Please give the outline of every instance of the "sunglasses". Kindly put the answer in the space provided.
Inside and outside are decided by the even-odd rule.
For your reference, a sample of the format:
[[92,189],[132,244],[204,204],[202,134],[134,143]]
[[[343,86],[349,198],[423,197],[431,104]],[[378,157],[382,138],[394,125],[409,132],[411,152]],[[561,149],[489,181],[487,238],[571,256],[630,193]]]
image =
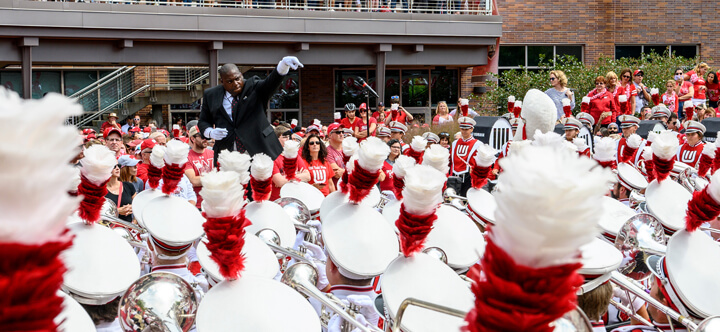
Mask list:
[[626,78],[631,78],[631,76],[629,75],[624,75],[621,77]]
[[114,168],[122,168],[122,165],[118,164],[117,165],[116,164]]
[[600,82],[596,82],[595,84],[596,86],[599,85],[603,85],[606,83]]
[[309,147],[310,146],[315,145],[319,145],[322,143],[319,141],[312,141],[308,142]]
[[549,80],[552,81],[556,80],[556,78],[554,77],[550,77]]

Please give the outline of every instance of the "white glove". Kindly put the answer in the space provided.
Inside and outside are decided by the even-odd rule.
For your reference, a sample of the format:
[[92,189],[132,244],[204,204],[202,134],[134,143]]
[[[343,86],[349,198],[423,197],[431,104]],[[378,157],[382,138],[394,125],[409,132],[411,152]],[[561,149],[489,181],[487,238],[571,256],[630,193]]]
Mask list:
[[[315,260],[314,262],[313,260],[314,265],[317,270],[318,274],[318,279],[316,287],[320,290],[322,290],[329,286],[329,282],[327,278],[326,269],[326,268],[325,264],[319,261]],[[313,256],[309,253],[308,254],[309,256]]]
[[225,138],[227,136],[228,132],[225,128],[207,128],[205,132],[205,137],[208,137],[217,140],[221,140]]
[[296,70],[299,68],[304,68],[303,64],[299,62],[298,58],[293,56],[286,56],[279,62],[277,68],[276,68],[279,74],[283,76],[287,74],[288,73],[290,69]]
[[315,219],[311,219],[313,220],[309,220],[307,223],[308,226],[311,226],[317,229],[318,233],[321,233],[322,231],[322,226],[321,222]]
[[315,244],[305,241],[303,241],[303,244],[306,248],[308,253],[312,255],[312,257],[318,260],[325,261],[327,261],[327,258],[323,249],[319,246]]
[[352,303],[360,307],[359,313],[363,316],[363,319],[367,319],[370,325],[376,326],[380,317],[376,311],[374,307],[374,302],[369,296],[365,295],[348,295],[347,298],[348,302]]
[[[343,320],[339,315],[335,314],[331,317],[328,323],[327,332],[340,332]],[[366,318],[361,314],[356,314],[355,319],[360,323],[369,328],[370,324]],[[360,328],[355,327],[351,332],[361,332]]]

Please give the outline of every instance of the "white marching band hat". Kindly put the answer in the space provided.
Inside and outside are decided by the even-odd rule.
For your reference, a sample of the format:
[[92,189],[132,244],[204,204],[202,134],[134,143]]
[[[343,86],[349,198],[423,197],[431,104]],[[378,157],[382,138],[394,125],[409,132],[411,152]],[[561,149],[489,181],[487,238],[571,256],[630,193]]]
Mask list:
[[706,130],[706,127],[701,123],[697,121],[691,120],[686,123],[686,128],[685,133],[700,133],[704,134]]
[[627,115],[621,115],[618,119],[620,122],[620,127],[623,128],[628,128],[634,126],[639,127],[640,121],[640,119],[634,116],[625,114]]
[[593,241],[581,247],[582,257],[581,261],[583,265],[578,271],[578,274],[583,275],[585,279],[584,283],[577,291],[578,295],[589,292],[608,281],[610,277],[610,273],[616,270],[621,265],[623,258],[622,253],[612,245],[596,237]]
[[321,191],[312,185],[305,182],[292,181],[287,183],[280,188],[280,195],[282,198],[289,197],[296,198],[305,204],[310,211],[313,217],[319,215],[320,206],[325,197]]
[[[319,213],[319,217],[321,221],[326,219],[330,212],[342,204],[349,202],[349,196],[339,190],[336,190],[324,198],[320,206]],[[360,204],[371,208],[375,207],[381,200],[381,195],[377,186],[373,186],[368,196],[363,199]],[[337,183],[340,184],[342,180]]]
[[685,210],[683,207],[687,207],[687,202],[692,198],[692,194],[680,184],[669,179],[659,182],[655,179],[649,184],[646,190],[646,206],[649,212],[655,216],[662,224],[667,234],[672,234],[685,226]]
[[495,213],[497,206],[494,196],[489,192],[485,190],[470,188],[467,192],[467,201],[468,199],[467,209],[470,216],[473,220],[483,225],[491,225],[495,223]]
[[458,118],[458,124],[461,129],[469,129],[473,128],[476,124],[476,122],[473,118],[469,117],[462,116]]
[[435,247],[443,250],[446,255],[447,261],[447,265],[456,270],[466,270],[479,261],[485,249],[485,241],[482,234],[474,222],[468,216],[452,206],[446,205],[441,205],[436,211],[437,219],[433,224],[433,228],[428,235],[424,245],[425,249]]
[[378,127],[377,130],[377,134],[376,132],[377,137],[390,137],[391,133],[391,132],[390,128],[386,127],[382,126],[384,127]]
[[84,308],[75,300],[64,292],[58,291],[58,295],[63,298],[63,311],[55,319],[55,323],[57,324],[59,332],[96,332],[96,328],[94,323]]
[[574,118],[567,118],[563,121],[564,129],[565,130],[570,130],[574,129],[579,130],[583,126],[581,122],[578,120]]
[[[246,218],[253,223],[246,227],[246,232],[255,235],[263,229],[271,229],[277,234],[280,240],[280,246],[286,247],[292,247],[295,240],[296,232],[293,220],[278,203],[270,201],[256,201],[247,204],[244,208]],[[291,184],[291,182],[286,184]]]
[[429,143],[435,144],[439,144],[440,140],[438,135],[432,132],[426,132],[422,134],[422,137],[426,139],[428,142]]
[[604,208],[599,221],[599,225],[602,230],[602,236],[611,243],[614,243],[618,233],[625,223],[629,219],[636,215],[635,211],[621,202],[613,198],[606,196],[604,196],[601,203]]
[[392,133],[393,132],[401,132],[404,134],[407,130],[408,129],[407,126],[397,121],[393,121],[389,124]]
[[191,204],[185,199],[173,196],[163,195],[152,200],[146,205],[142,213],[145,227],[154,246],[159,247],[167,251],[174,252],[182,252],[191,247],[193,242],[200,238],[204,233],[203,226],[205,219],[195,206]]
[[[245,242],[241,252],[245,256],[243,276],[252,275],[268,278],[272,278],[276,276],[279,271],[279,264],[277,258],[272,250],[263,241],[253,234],[246,233],[244,237]],[[197,246],[197,254],[198,260],[207,276],[208,281],[212,286],[226,279],[221,274],[218,264],[210,257],[211,254],[206,245],[208,238],[203,238]]]
[[644,175],[633,166],[627,163],[621,163],[617,165],[617,179],[621,185],[629,190],[636,190],[640,191],[645,189],[648,185],[647,180]]
[[577,119],[582,123],[588,127],[592,128],[594,125],[595,121],[593,117],[588,113],[584,112],[581,112],[576,115],[576,119]]

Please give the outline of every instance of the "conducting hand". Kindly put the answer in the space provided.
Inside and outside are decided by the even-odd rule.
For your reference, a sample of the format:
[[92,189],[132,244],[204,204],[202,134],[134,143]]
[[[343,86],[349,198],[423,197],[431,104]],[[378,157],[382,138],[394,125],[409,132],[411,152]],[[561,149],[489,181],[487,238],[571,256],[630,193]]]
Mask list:
[[212,128],[209,133],[209,137],[216,140],[221,140],[225,138],[227,136],[228,132],[225,128]]
[[296,70],[299,68],[304,68],[303,64],[299,62],[298,58],[293,56],[285,56],[279,63],[277,67],[277,70],[279,74],[284,76],[288,73],[290,69]]

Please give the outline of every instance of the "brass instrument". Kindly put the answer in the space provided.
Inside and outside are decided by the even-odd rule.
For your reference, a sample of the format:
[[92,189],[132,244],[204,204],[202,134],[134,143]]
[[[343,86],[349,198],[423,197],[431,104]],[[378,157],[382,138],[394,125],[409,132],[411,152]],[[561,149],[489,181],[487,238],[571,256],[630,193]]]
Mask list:
[[116,204],[111,200],[106,198],[105,202],[101,210],[101,219],[99,223],[100,224],[107,227],[112,228],[111,225],[120,226],[113,229],[126,239],[130,245],[136,248],[147,250],[147,246],[141,241],[139,241],[133,236],[132,231],[142,234],[146,233],[145,229],[137,225],[130,223],[119,218],[118,210]]
[[376,209],[380,212],[382,212],[385,206],[390,200],[390,199],[387,194],[381,192],[380,195],[380,199],[376,205],[373,207]]
[[199,303],[195,291],[188,282],[173,273],[161,272],[154,272],[141,277],[131,285],[121,298],[118,309],[118,318],[122,329],[126,332],[139,332],[151,330],[156,330],[174,332],[186,332],[192,328]]
[[456,208],[461,211],[465,211],[467,204],[467,198],[462,196],[457,195],[456,191],[452,188],[448,188],[443,192],[443,196],[445,203]]
[[614,244],[617,249],[624,255],[623,264],[617,269],[623,274],[627,275],[636,280],[643,280],[647,278],[652,274],[650,268],[646,265],[645,260],[646,256],[655,254],[664,255],[666,250],[667,238],[662,225],[658,219],[652,215],[648,214],[639,214],[630,218],[619,231]]
[[281,206],[286,213],[295,221],[294,225],[297,230],[306,232],[305,240],[311,243],[319,244],[319,231],[314,227],[307,225],[307,222],[312,219],[310,212],[306,205],[298,199],[291,197],[283,197],[276,200],[274,202]]
[[290,257],[296,260],[296,261],[313,265],[313,261],[305,257],[304,247],[300,246],[300,251],[280,246],[280,239],[276,232],[271,229],[265,229],[261,230],[257,232],[256,236],[266,243],[277,255],[278,253],[278,259],[283,259],[283,264],[282,268],[284,271],[288,262],[282,258],[286,257]]
[[679,183],[691,193],[704,189],[709,183],[707,179],[700,176],[695,168],[691,167],[687,167],[680,172],[677,177],[676,181]]
[[643,213],[647,213],[647,209],[645,207],[645,202],[646,200],[644,195],[637,190],[632,190],[629,196],[629,207],[635,210],[639,210]]
[[314,298],[323,305],[323,313],[321,316],[321,324],[326,328],[331,315],[324,313],[324,309],[328,309],[334,313],[339,315],[344,321],[341,331],[350,331],[354,328],[357,328],[364,332],[383,332],[378,327],[367,327],[355,319],[354,315],[358,313],[358,309],[353,305],[346,306],[336,298],[320,292],[316,287],[318,277],[318,273],[314,266],[310,264],[302,262],[293,265],[288,268],[283,275],[281,281],[292,288],[306,296]]

